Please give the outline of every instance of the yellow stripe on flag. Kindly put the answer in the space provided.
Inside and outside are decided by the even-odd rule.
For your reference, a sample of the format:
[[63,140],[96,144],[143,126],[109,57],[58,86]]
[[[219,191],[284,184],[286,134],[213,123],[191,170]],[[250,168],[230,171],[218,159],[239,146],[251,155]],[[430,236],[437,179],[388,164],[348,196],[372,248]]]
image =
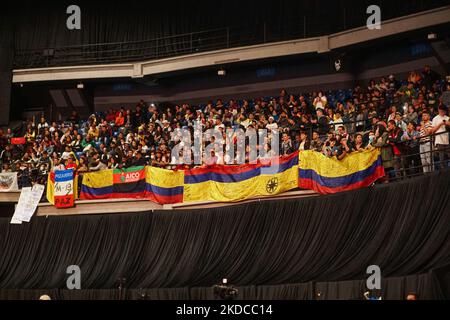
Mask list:
[[311,150],[305,151],[299,153],[299,168],[305,170],[312,170],[323,177],[335,178],[349,175],[365,170],[373,165],[380,155],[380,151],[377,149],[372,149],[361,152],[354,152],[344,158],[343,160],[339,160],[335,157],[329,158],[322,154]]
[[110,169],[108,170],[104,170],[95,172],[91,172],[83,174],[83,179],[82,183],[87,187],[92,188],[101,188],[108,187],[113,185],[113,171],[114,170]]
[[150,184],[157,187],[167,188],[182,187],[184,183],[184,171],[176,171],[168,170],[160,168],[147,166],[146,169],[146,183]]
[[183,202],[206,201],[231,202],[241,201],[247,199],[263,196],[270,196],[278,194],[297,188],[298,184],[298,167],[295,166],[281,173],[270,175],[262,175],[246,180],[239,182],[229,182],[225,183],[221,182],[209,181],[184,185],[184,198]]

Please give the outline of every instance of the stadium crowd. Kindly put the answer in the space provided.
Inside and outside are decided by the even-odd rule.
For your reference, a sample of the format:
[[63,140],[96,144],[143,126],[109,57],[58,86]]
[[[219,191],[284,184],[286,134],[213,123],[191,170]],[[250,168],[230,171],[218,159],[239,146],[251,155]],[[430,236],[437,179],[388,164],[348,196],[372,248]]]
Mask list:
[[[278,154],[286,155],[299,150],[313,150],[341,160],[352,152],[374,147],[380,148],[387,177],[392,179],[404,175],[431,171],[433,166],[447,167],[450,156],[448,131],[450,123],[447,114],[450,86],[439,74],[426,67],[419,72],[411,72],[407,80],[400,81],[393,75],[370,82],[368,86],[360,86],[347,90],[308,93],[297,95],[281,90],[279,97],[225,102],[220,99],[196,106],[184,104],[166,108],[140,101],[133,110],[125,108],[94,114],[87,119],[81,119],[75,111],[65,122],[49,122],[44,116],[26,121],[23,132],[14,135],[12,129],[0,130],[0,159],[2,172],[19,171],[19,186],[28,186],[35,182],[45,183],[46,176],[50,170],[73,168],[80,173],[105,169],[149,165],[165,168],[179,168],[180,164],[171,158],[171,150],[178,141],[173,135],[175,129],[188,128],[193,136],[194,121],[200,121],[203,130],[218,129],[225,135],[226,129],[278,129],[281,134]],[[276,153],[270,149],[270,140],[264,145],[261,141],[257,148],[266,148],[268,156]],[[227,161],[215,155],[206,165],[223,163]],[[234,162],[243,157],[248,160],[251,149],[247,146],[245,155],[237,153]]]

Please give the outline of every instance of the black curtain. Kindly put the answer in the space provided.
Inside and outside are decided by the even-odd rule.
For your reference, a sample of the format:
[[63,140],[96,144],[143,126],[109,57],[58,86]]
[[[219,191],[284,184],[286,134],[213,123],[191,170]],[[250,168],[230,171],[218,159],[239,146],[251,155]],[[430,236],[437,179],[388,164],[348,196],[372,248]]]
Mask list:
[[[40,296],[45,294],[56,300],[116,300],[120,299],[135,300],[217,300],[211,287],[202,287],[186,288],[125,289],[121,292],[117,289],[92,289],[78,290],[56,289],[45,290],[41,289],[32,290],[14,289],[0,289],[0,300],[37,300]],[[237,287],[238,293],[236,300],[364,300],[363,294],[367,290],[364,280],[356,280],[352,281],[328,282],[278,285],[268,286],[243,286]],[[404,277],[386,278],[382,282],[382,289],[377,292],[384,300],[404,300],[408,294],[413,293],[417,295],[419,300],[446,299],[445,295],[433,290],[436,283],[431,272],[431,273]]]
[[222,208],[188,211],[166,211],[130,214],[64,217],[35,217],[29,224],[11,225],[8,218],[0,218],[0,289],[63,289],[66,285],[66,268],[71,265],[80,265],[82,289],[117,289],[117,279],[126,277],[126,286],[131,289],[148,288],[210,287],[226,277],[236,286],[254,286],[317,282],[329,282],[365,279],[367,265],[379,265],[384,278],[400,277],[426,273],[435,268],[450,264],[450,174],[447,172],[341,194],[304,199],[254,203]]

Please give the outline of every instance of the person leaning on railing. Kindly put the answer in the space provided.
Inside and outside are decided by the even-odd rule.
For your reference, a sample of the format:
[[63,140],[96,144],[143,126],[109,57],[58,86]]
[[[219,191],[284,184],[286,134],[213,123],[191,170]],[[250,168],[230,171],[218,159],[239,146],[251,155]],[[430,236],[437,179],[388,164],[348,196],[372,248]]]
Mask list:
[[391,144],[389,142],[389,134],[387,131],[385,123],[381,123],[377,125],[375,133],[375,137],[372,143],[372,146],[380,149],[384,170],[385,168],[386,175],[382,182],[388,182],[388,179],[392,179],[395,178],[394,165],[394,156]]

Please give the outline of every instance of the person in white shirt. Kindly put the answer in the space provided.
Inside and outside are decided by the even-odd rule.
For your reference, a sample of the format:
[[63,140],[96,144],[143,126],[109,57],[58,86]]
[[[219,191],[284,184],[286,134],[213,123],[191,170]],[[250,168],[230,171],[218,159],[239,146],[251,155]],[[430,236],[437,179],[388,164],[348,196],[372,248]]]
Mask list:
[[274,117],[270,116],[269,119],[269,123],[266,125],[266,129],[271,130],[269,131],[273,130],[278,129],[278,126],[276,122],[274,121]]
[[319,92],[317,97],[314,99],[313,104],[316,110],[318,109],[322,109],[323,111],[327,105],[327,97],[321,92]]
[[447,109],[444,105],[440,105],[438,111],[439,109],[439,114],[433,118],[432,125],[432,133],[436,134],[435,139],[435,145],[436,151],[439,156],[440,167],[443,169],[446,167],[446,162],[445,158],[447,155],[447,160],[450,159],[450,154],[449,135],[446,127],[450,124],[449,122],[450,118],[446,115]]

